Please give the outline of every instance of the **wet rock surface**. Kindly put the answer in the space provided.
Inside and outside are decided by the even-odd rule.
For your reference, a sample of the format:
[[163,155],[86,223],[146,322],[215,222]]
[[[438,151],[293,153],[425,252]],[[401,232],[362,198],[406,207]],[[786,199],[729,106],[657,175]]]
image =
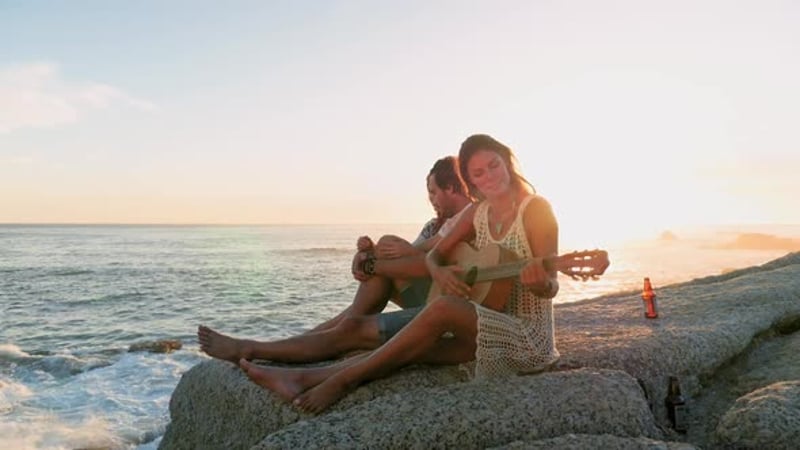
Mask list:
[[146,341],[135,343],[130,345],[128,351],[133,352],[145,351],[153,353],[169,353],[182,348],[182,343],[180,340],[164,339],[165,340]]

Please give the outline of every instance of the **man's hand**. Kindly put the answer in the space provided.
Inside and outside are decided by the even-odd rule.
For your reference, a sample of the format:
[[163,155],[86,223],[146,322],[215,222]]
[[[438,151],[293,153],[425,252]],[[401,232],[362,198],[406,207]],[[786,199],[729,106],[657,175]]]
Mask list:
[[360,236],[357,241],[357,250],[360,252],[368,251],[372,250],[374,246],[373,242],[369,236]]
[[392,259],[410,255],[415,253],[416,249],[409,243],[403,239],[395,237],[384,237],[374,246],[375,252],[375,256],[380,259]]
[[370,252],[366,251],[358,251],[354,256],[352,263],[352,268],[351,270],[354,278],[357,280],[362,282],[367,280],[372,276],[365,273],[363,269],[365,262],[371,257]]

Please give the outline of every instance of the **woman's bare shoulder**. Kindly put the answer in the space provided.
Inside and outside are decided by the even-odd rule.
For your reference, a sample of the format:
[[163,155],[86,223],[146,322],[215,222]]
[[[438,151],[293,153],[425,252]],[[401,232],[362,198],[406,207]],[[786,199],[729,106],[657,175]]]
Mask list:
[[550,211],[552,208],[550,202],[543,196],[539,194],[533,193],[535,194],[528,194],[529,199],[525,208],[525,213],[533,213],[545,211]]

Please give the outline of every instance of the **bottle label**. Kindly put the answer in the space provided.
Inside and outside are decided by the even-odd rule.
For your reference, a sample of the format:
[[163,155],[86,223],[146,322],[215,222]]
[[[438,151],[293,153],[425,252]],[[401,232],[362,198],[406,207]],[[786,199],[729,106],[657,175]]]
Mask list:
[[654,298],[644,300],[645,308],[645,318],[654,318],[658,317],[658,310],[655,296]]
[[685,405],[673,405],[674,413],[674,427],[676,431],[687,431],[687,419],[688,411]]

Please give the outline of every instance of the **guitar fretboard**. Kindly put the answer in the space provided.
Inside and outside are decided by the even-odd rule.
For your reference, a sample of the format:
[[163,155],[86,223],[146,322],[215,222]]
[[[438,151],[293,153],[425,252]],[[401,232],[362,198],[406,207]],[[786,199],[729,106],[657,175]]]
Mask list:
[[[494,266],[482,268],[478,268],[477,275],[475,279],[475,283],[494,280],[514,277],[518,276],[522,268],[529,263],[529,260],[519,260]],[[558,257],[549,257],[543,259],[543,264],[546,271],[557,269]]]

